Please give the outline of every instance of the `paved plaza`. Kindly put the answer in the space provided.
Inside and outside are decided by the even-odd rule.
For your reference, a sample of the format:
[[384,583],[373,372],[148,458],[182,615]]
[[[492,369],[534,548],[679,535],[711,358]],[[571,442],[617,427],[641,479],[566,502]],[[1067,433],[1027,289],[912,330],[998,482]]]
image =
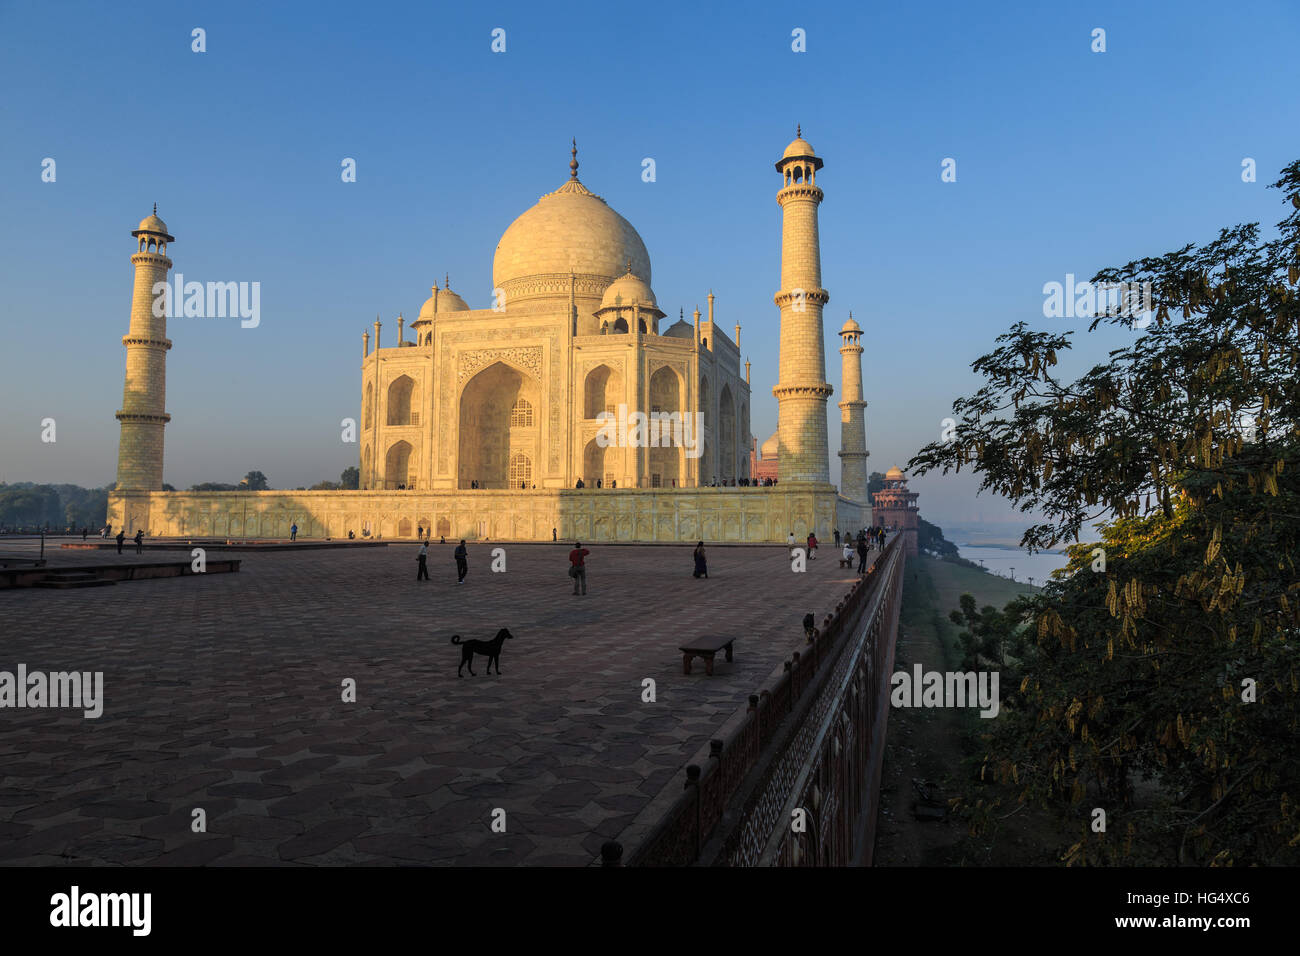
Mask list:
[[[457,586],[452,543],[430,547],[431,582],[417,582],[414,544],[362,549],[210,553],[243,559],[240,573],[140,581],[80,590],[0,590],[0,671],[104,671],[104,715],[86,720],[79,710],[0,709],[0,865],[588,865],[666,785],[680,789],[683,766],[803,640],[801,620],[811,610],[821,620],[856,577],[839,567],[829,546],[804,574],[792,574],[786,547],[774,545],[709,548],[709,580],[692,579],[692,547],[592,545],[587,597],[573,597],[564,544],[470,544],[470,575]],[[709,631],[736,635],[735,663],[718,660],[713,677],[682,674],[680,639]],[[460,654],[450,636],[488,640],[503,626],[514,633],[501,655],[501,674],[455,676]],[[65,551],[46,545],[51,566],[186,559],[186,552]],[[488,571],[493,547],[506,549],[506,573]],[[642,703],[642,679],[656,680],[657,703]],[[191,832],[193,809],[206,811],[207,833]],[[357,681],[357,703],[341,701],[346,678]],[[0,541],[7,553],[31,552],[31,543]],[[492,832],[495,809],[505,810],[506,832]]]

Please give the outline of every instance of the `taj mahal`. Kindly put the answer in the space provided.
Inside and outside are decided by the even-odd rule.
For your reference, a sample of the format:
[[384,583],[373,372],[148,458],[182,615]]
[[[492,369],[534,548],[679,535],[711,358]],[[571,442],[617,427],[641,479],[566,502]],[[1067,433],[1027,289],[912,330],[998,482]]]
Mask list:
[[[143,528],[149,536],[286,537],[294,524],[300,538],[344,538],[350,533],[413,539],[418,531],[474,540],[694,541],[785,541],[788,535],[862,527],[869,519],[860,326],[850,317],[842,329],[841,486],[830,483],[823,309],[830,299],[821,277],[818,214],[824,195],[817,182],[823,162],[799,132],[775,164],[782,221],[780,284],[774,298],[780,317],[777,432],[763,444],[764,458],[776,457],[777,483],[760,483],[751,476],[751,366],[741,360],[741,323],[723,327],[710,290],[706,314],[667,316],[654,296],[650,255],[634,227],[579,179],[576,142],[572,148],[568,179],[511,222],[494,251],[492,301],[474,309],[443,279],[408,325],[400,314],[392,331],[378,320],[362,333],[357,491],[163,492],[163,435],[170,418],[165,409],[166,316],[153,307],[155,285],[167,282],[171,236],[156,210],[133,231],[135,279],[127,353],[116,491],[109,498],[109,521],[131,534]],[[699,445],[602,441],[603,422],[626,411],[648,417],[681,416],[698,419]]]

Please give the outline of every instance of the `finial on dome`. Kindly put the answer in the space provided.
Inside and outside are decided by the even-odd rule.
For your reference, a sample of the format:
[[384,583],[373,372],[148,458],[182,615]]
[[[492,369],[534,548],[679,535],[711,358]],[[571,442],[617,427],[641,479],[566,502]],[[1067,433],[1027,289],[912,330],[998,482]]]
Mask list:
[[450,286],[449,273],[446,273],[445,276],[444,288],[450,291]]
[[795,138],[801,138],[801,124],[797,124],[797,137]]
[[576,136],[572,141],[572,147],[571,152],[572,158],[570,163],[571,175],[571,180],[577,180],[577,171],[579,167],[579,164],[576,159],[577,152],[576,143]]
[[626,261],[627,269],[627,274],[630,275],[632,274],[632,266],[630,257],[628,257]]
[[157,205],[155,201],[153,204],[153,214],[156,215],[157,213]]

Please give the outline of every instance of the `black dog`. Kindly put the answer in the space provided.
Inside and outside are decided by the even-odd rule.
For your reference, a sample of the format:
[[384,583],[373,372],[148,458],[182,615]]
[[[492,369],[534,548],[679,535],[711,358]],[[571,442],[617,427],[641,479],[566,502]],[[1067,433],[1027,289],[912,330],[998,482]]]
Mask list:
[[488,667],[487,672],[491,673],[492,664],[496,662],[496,673],[500,674],[499,656],[505,639],[512,639],[513,635],[505,628],[501,628],[492,641],[469,640],[462,642],[460,635],[453,635],[451,642],[462,647],[462,656],[458,672],[458,677],[462,676],[461,669],[468,665],[471,676],[477,676],[472,667],[474,653],[482,654],[488,658]]

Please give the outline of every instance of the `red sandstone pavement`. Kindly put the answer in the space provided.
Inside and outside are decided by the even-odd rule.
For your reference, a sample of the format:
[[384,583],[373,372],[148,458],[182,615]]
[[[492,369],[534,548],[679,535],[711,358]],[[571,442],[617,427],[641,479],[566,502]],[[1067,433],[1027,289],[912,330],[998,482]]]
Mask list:
[[[468,581],[457,586],[451,544],[431,546],[431,582],[416,582],[415,545],[381,548],[221,554],[244,559],[241,573],[142,581],[81,590],[0,590],[0,669],[104,671],[106,702],[99,720],[68,710],[0,709],[0,865],[415,865],[587,865],[664,786],[680,787],[684,764],[802,640],[801,617],[810,610],[823,617],[855,577],[839,569],[829,546],[804,574],[793,574],[784,546],[711,547],[709,580],[692,579],[691,547],[591,546],[588,596],[572,596],[564,544],[471,544]],[[683,676],[678,638],[716,630],[737,635],[735,662]],[[455,676],[460,654],[449,636],[489,639],[504,625],[515,634],[502,653],[502,675]],[[144,555],[51,551],[50,566],[184,559],[184,552],[146,551]],[[490,550],[505,547],[507,572],[489,572]],[[356,679],[357,703],[341,702],[343,679]],[[206,810],[207,833],[191,832],[193,809]],[[657,683],[657,703],[642,703],[642,679]],[[490,829],[496,808],[506,811],[506,833]],[[0,550],[23,553],[30,545],[0,539]]]

